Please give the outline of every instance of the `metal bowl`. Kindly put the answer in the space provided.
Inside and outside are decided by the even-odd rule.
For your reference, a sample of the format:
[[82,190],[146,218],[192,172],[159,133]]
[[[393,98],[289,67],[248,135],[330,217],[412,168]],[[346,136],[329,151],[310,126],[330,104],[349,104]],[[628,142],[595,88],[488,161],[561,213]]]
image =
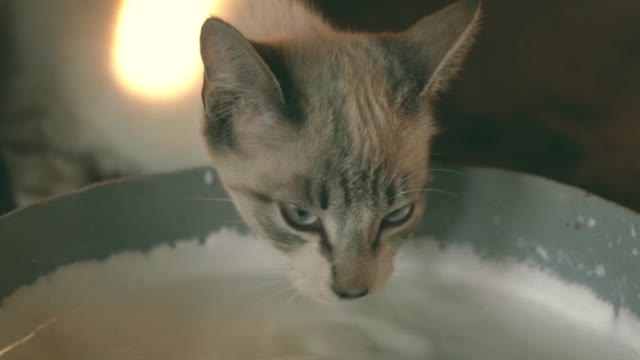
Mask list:
[[[537,262],[540,266],[566,280],[586,286],[616,309],[625,308],[640,318],[640,216],[634,212],[581,190],[534,176],[492,169],[464,168],[434,173],[428,208],[417,234],[434,236],[445,244],[471,243],[477,253],[488,259],[517,259]],[[145,250],[180,239],[195,238],[204,239],[210,232],[225,226],[244,227],[229,203],[216,203],[194,200],[198,198],[225,198],[226,194],[211,169],[203,168],[160,175],[121,180],[98,185],[16,211],[0,218],[0,299],[7,297],[20,287],[26,285],[64,265],[85,260],[104,259],[111,255],[132,250]],[[598,269],[606,269],[606,276],[598,276]]]

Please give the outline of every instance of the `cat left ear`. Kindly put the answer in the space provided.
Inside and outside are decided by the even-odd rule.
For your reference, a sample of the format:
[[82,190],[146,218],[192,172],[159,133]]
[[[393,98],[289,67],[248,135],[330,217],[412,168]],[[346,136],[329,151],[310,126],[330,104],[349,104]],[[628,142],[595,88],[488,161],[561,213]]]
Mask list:
[[422,101],[427,97],[434,95],[444,89],[455,76],[462,64],[465,57],[475,38],[478,28],[482,4],[482,0],[461,0],[423,19],[404,32],[397,34],[383,36],[379,42],[397,63],[391,66],[392,78],[404,79],[413,82],[409,96],[413,97],[412,102]]
[[202,26],[200,37],[200,51],[205,70],[202,97],[206,113],[205,132],[208,143],[217,149],[232,148],[239,143],[256,141],[278,131],[269,131],[271,127],[277,127],[277,121],[265,121],[270,118],[277,118],[284,105],[284,98],[279,82],[255,46],[231,25],[218,18],[210,18]]
[[213,17],[206,20],[201,29],[200,38],[200,51],[205,70],[205,83],[212,85],[222,91],[241,92],[246,97],[252,97],[254,102],[259,101],[271,101],[277,104],[284,99],[278,82],[274,75],[251,42],[232,26],[221,19]]

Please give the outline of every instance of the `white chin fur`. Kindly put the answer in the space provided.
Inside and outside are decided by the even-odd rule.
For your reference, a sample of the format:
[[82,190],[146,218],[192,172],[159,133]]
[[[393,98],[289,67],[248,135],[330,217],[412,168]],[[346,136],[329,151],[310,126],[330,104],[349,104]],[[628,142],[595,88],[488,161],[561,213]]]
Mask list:
[[[342,301],[331,289],[332,276],[330,270],[331,265],[321,254],[317,244],[313,243],[309,243],[290,253],[286,253],[287,263],[289,270],[287,274],[292,284],[301,294],[321,303],[332,303]],[[375,292],[383,287],[393,271],[393,261],[388,267],[384,264],[377,264],[378,275],[370,289],[370,293]],[[385,271],[386,267],[390,268]]]
[[333,302],[338,300],[337,296],[331,291],[330,287],[331,281],[330,266],[329,262],[322,256],[316,244],[310,243],[288,254],[288,265],[290,269],[289,274],[292,283],[300,293],[310,298],[320,302]]

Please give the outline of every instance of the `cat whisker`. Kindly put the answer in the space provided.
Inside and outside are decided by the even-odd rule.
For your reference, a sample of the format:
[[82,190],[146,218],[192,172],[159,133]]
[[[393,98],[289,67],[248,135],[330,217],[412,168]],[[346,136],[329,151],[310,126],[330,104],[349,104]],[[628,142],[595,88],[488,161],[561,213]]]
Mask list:
[[395,196],[397,197],[408,194],[422,192],[427,192],[441,194],[449,196],[453,198],[458,198],[458,195],[444,190],[432,188],[426,188],[422,189],[417,189],[400,192],[400,193]]
[[[264,296],[260,296],[260,293],[251,297],[251,300],[257,300],[247,304],[247,310],[242,313],[237,320],[238,322],[242,322],[248,319],[252,322],[251,317],[255,315],[255,311],[274,298],[290,289],[286,281],[282,280],[272,282],[268,285],[260,286],[263,284],[243,292],[245,296],[250,293],[254,293],[261,290],[268,291]],[[275,286],[282,286],[283,283],[285,285],[279,288]],[[232,300],[238,300],[239,296]]]
[[401,261],[412,257],[415,255],[408,253],[400,253],[402,254],[398,254],[395,258],[395,261]]
[[434,247],[430,246],[419,247],[411,250],[412,251],[399,254],[395,259],[395,263],[394,270],[391,276],[394,278],[402,279],[405,275],[410,274],[423,262],[434,256],[434,251],[438,251]]
[[429,172],[444,173],[449,173],[459,175],[464,175],[462,172],[454,169],[444,168],[431,168],[430,167]]
[[423,248],[418,249],[411,249],[411,251],[403,252],[398,254],[395,258],[395,268],[394,273],[396,273],[395,270],[399,270],[398,274],[404,271],[415,265],[416,261],[420,260],[423,254],[428,254],[429,249]]
[[246,225],[246,223],[245,222],[241,220],[236,220],[238,221],[228,221],[223,224],[225,225]]
[[457,194],[444,190],[432,188],[431,188],[425,191],[427,191],[428,192],[441,194],[446,195],[453,198],[459,198],[458,194]]
[[397,282],[391,282],[387,285],[389,285],[391,292],[395,295],[390,297],[390,300],[394,306],[388,307],[395,313],[394,318],[399,319],[401,314],[400,311],[406,307],[399,303],[402,299],[394,294],[404,294],[403,287]]
[[285,286],[285,287],[270,294],[260,299],[255,303],[254,307],[259,308],[263,306],[266,306],[268,302],[275,299],[291,290],[291,286]]
[[294,289],[293,288],[294,292],[291,297],[290,297],[284,302],[284,306],[287,307],[289,305],[293,304],[298,298],[300,295],[298,290]]
[[401,178],[400,183],[402,185],[404,185],[417,177],[425,175],[423,171],[419,171],[421,172],[415,172]]
[[[276,323],[278,322],[278,318],[282,313],[282,311],[287,309],[288,303],[297,296],[298,291],[291,287],[286,287],[285,291],[281,291],[276,294],[269,299],[270,300],[276,299],[281,297],[280,295],[287,297],[285,301],[281,301],[272,311],[270,311],[268,316],[266,320],[268,326],[271,327],[274,322]],[[289,292],[293,292],[293,294],[288,296]]]
[[212,202],[217,202],[232,203],[232,200],[229,198],[216,198],[196,197],[187,197],[189,198],[185,198],[185,200],[195,201]]
[[237,296],[241,296],[253,292],[269,287],[274,286],[278,284],[285,283],[286,281],[282,279],[277,279],[279,280],[270,281],[266,283],[262,283],[244,290],[237,294]]
[[[260,266],[252,267],[252,270],[260,271],[264,271],[263,275],[264,274],[280,274],[288,268],[283,265],[275,264],[266,264]],[[286,280],[281,280],[284,281]]]
[[[295,289],[291,288],[287,289],[293,293],[290,295],[282,302],[280,304],[278,307],[277,312],[278,314],[282,312],[282,310],[286,310],[286,309],[291,302],[297,297],[298,293],[299,292]],[[270,322],[275,316],[276,312],[275,310],[270,318]]]
[[405,257],[396,259],[395,261],[395,265],[393,273],[391,275],[392,278],[396,277],[400,277],[407,273],[408,269],[409,269],[411,264],[410,264],[407,260],[411,257],[407,256]]
[[436,176],[430,174],[435,173],[449,173],[458,175],[463,176],[464,174],[460,171],[449,168],[439,167],[437,168],[430,168],[423,172],[421,171],[412,173],[399,179],[399,186],[405,186],[410,182],[418,177],[426,176],[427,182],[431,182],[431,177]]

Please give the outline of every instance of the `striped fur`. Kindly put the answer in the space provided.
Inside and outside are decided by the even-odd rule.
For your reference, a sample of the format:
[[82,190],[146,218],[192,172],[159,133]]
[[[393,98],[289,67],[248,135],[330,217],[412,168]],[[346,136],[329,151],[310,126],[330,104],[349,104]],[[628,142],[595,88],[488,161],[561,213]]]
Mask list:
[[[477,27],[478,1],[465,1],[453,5],[400,34],[364,34],[337,32],[322,23],[320,18],[309,12],[309,30],[297,29],[297,33],[278,33],[278,37],[254,39],[242,32],[244,22],[235,28],[234,17],[211,18],[202,28],[201,49],[206,72],[202,95],[205,108],[205,132],[214,163],[237,208],[251,227],[290,255],[293,282],[301,289],[317,299],[331,300],[337,298],[330,288],[337,287],[351,294],[372,292],[382,287],[393,269],[393,258],[404,238],[411,232],[424,210],[430,142],[437,131],[429,103],[446,85],[460,65]],[[284,203],[293,203],[311,211],[322,219],[322,227],[312,232],[296,230],[284,220],[278,206]],[[385,228],[382,223],[384,215],[406,202],[415,205],[411,220],[398,227]]]

